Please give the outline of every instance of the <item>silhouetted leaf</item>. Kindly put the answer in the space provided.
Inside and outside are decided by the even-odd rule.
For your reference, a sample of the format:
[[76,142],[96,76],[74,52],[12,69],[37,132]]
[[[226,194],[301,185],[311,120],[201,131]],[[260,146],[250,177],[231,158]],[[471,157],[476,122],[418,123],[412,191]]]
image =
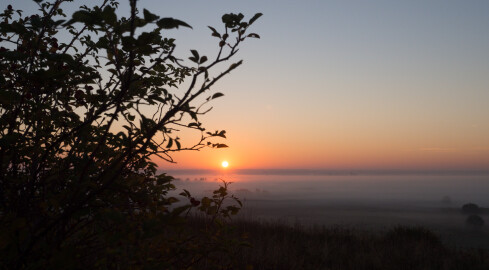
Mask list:
[[211,98],[212,99],[218,98],[222,96],[223,96],[225,95],[219,92],[214,94],[213,94]]
[[167,148],[171,148],[173,144],[173,139],[171,138],[169,138],[168,143],[166,147]]
[[186,197],[191,197],[191,195],[189,191],[185,189],[183,189],[183,193],[182,191],[179,195]]
[[220,38],[221,38],[221,36],[216,30],[216,29],[210,26],[207,27],[210,28],[213,33],[212,32],[212,36],[214,36]]
[[187,111],[187,113],[189,113],[193,120],[194,119],[196,121],[198,121],[197,114],[193,111],[189,111],[191,110]]
[[192,28],[190,25],[185,22],[169,17],[167,18],[163,18],[157,21],[157,25],[162,28],[165,29],[170,29],[177,28],[180,26],[191,28]]
[[199,59],[200,58],[198,52],[195,50],[191,50],[191,52],[196,59]]
[[257,34],[255,33],[251,33],[247,35],[247,37],[256,38],[260,39],[259,38],[261,37]]
[[103,11],[102,13],[102,17],[105,21],[106,22],[111,25],[114,25],[117,20],[117,16],[115,13],[115,8],[114,8],[110,6],[106,6]]
[[239,62],[231,64],[229,68],[229,70],[233,70],[238,67],[238,66],[242,64],[242,60],[239,61]]
[[72,14],[72,19],[67,22],[66,24],[71,24],[77,22],[81,22],[90,25],[94,23],[94,18],[90,12],[84,10],[80,10],[75,12]]
[[153,21],[158,19],[160,17],[150,12],[146,9],[143,9],[143,11],[144,19],[149,22],[153,22]]
[[227,132],[224,130],[220,131],[216,136],[223,137],[221,138],[226,138],[225,133]]
[[262,13],[256,13],[249,21],[249,25],[250,25],[263,15]]
[[241,21],[244,17],[244,15],[240,13],[238,14],[228,13],[230,14],[224,14],[222,17],[222,21],[228,29],[229,28],[233,28],[237,26]]

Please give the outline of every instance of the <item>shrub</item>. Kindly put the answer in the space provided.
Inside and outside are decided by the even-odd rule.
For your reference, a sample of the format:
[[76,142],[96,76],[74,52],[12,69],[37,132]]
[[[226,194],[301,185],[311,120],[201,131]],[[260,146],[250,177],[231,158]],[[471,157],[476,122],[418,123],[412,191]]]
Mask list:
[[[174,55],[175,40],[162,35],[174,28],[192,28],[183,21],[169,17],[161,18],[147,10],[137,10],[136,0],[130,0],[129,17],[120,17],[116,10],[119,4],[113,0],[102,0],[100,5],[81,6],[68,21],[62,7],[65,0],[44,1],[36,0],[40,13],[27,15],[9,5],[0,15],[0,173],[0,265],[6,269],[31,268],[51,269],[56,268],[139,268],[143,265],[148,268],[187,268],[219,247],[219,227],[203,230],[200,236],[186,233],[182,217],[202,202],[190,196],[183,206],[177,207],[173,205],[178,199],[167,194],[174,189],[171,176],[156,173],[157,166],[151,158],[158,157],[172,163],[171,153],[186,150],[198,150],[204,147],[222,148],[227,146],[214,140],[225,137],[225,131],[207,131],[198,118],[209,110],[207,103],[224,94],[211,92],[211,87],[243,62],[237,61],[216,73],[215,69],[234,56],[245,39],[259,37],[247,29],[262,14],[257,14],[246,22],[242,14],[226,14],[221,18],[224,24],[222,33],[209,26],[216,41],[216,56],[211,58],[191,49],[189,61],[184,61]],[[217,223],[240,208],[224,208],[223,201],[229,198],[226,185],[215,192],[215,197],[206,199],[200,208]],[[198,132],[201,136],[197,142],[182,142],[178,135],[182,129]]]
[[462,212],[465,213],[479,213],[480,211],[480,207],[477,205],[473,203],[467,203],[462,206]]

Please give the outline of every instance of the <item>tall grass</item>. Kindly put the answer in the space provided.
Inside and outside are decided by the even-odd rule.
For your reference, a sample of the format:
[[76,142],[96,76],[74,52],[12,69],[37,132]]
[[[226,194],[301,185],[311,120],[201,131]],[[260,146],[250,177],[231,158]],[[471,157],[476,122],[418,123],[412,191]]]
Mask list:
[[232,229],[229,233],[248,242],[250,246],[238,246],[233,251],[231,269],[332,269],[344,270],[353,269],[357,270],[366,269],[431,269],[435,270],[456,269],[489,269],[489,250],[448,247],[442,242],[437,235],[427,229],[420,227],[406,227],[400,226],[394,227],[386,232],[378,233],[343,227],[305,227],[298,224],[291,226],[276,222],[237,220],[231,223]]

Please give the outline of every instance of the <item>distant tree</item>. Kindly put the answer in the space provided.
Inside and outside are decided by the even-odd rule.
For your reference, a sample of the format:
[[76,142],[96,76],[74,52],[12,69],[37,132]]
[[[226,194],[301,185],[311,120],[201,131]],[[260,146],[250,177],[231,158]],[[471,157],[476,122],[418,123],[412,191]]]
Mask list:
[[467,203],[462,206],[462,212],[465,213],[479,213],[480,211],[480,207],[477,205],[473,203]]
[[[258,13],[246,22],[242,14],[225,14],[222,18],[224,25],[222,32],[209,27],[217,42],[216,57],[208,57],[193,49],[187,62],[174,56],[175,40],[164,36],[170,29],[191,28],[186,22],[169,17],[161,18],[147,10],[137,10],[136,0],[129,0],[130,12],[126,18],[116,14],[118,3],[114,0],[102,0],[99,5],[80,7],[67,21],[62,5],[69,0],[35,1],[39,7],[38,14],[25,14],[9,5],[0,15],[0,263],[1,269],[142,268],[185,268],[219,250],[219,231],[206,225],[203,235],[192,236],[181,233],[180,217],[196,207],[217,221],[236,213],[240,206],[222,204],[225,199],[234,198],[227,194],[226,183],[209,198],[197,200],[187,192],[181,193],[189,200],[181,207],[171,206],[178,200],[167,193],[174,189],[171,176],[156,173],[157,166],[150,158],[157,157],[173,163],[171,153],[186,150],[198,150],[204,147],[222,148],[227,146],[210,139],[226,138],[224,130],[209,132],[198,119],[208,111],[207,103],[224,95],[210,92],[212,86],[242,63],[238,61],[216,73],[215,69],[236,55],[240,43],[249,38],[260,38],[256,33],[248,33],[248,27],[262,15]],[[201,135],[197,142],[182,142],[178,136],[181,129],[193,130]]]
[[478,215],[477,215],[471,214],[473,215],[469,215],[466,220],[466,224],[475,227],[482,227],[485,223],[483,219]]

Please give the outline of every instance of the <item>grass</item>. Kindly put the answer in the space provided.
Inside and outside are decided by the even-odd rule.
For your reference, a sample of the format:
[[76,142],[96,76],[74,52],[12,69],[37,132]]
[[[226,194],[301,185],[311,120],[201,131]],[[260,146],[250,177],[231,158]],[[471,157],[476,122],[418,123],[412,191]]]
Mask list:
[[[384,233],[364,231],[343,227],[313,227],[307,228],[300,225],[289,226],[275,222],[263,222],[239,220],[232,222],[232,234],[236,237],[244,237],[251,247],[242,246],[233,251],[232,269],[336,269],[341,270],[382,269],[465,269],[489,269],[489,250],[481,249],[458,248],[445,245],[435,233],[423,227],[410,227],[396,226]],[[203,266],[195,269],[203,269]]]

